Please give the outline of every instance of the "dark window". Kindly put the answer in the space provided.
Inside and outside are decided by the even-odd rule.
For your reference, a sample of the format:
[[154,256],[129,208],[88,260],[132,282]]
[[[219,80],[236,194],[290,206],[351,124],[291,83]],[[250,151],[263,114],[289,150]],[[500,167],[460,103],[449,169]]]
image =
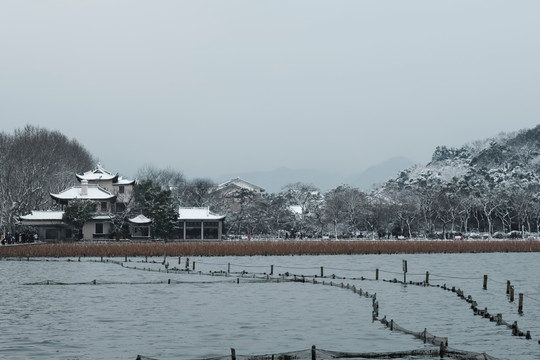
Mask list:
[[95,226],[95,233],[98,234],[103,234],[103,223],[96,223]]
[[102,212],[106,212],[107,210],[107,202],[101,202],[101,210]]
[[124,185],[120,185],[119,188],[119,193],[123,194],[125,190],[124,189]]
[[202,222],[198,221],[200,222],[186,222],[185,232],[186,234],[186,239],[201,239],[201,228]]
[[45,232],[45,239],[52,240],[54,240],[58,238],[58,230],[53,228],[54,229],[46,229]]
[[141,236],[148,237],[149,235],[149,227],[147,226],[138,226],[134,228],[134,236]]
[[218,239],[219,233],[218,228],[219,230],[219,227],[218,222],[205,222],[204,221],[203,226],[204,239]]
[[116,203],[116,212],[124,212],[126,209],[126,204],[124,203]]

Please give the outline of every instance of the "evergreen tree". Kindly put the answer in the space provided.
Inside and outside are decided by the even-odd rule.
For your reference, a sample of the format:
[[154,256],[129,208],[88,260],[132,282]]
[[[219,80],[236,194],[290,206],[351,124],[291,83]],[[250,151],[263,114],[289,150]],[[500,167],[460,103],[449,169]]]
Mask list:
[[77,199],[70,202],[68,206],[67,206],[63,215],[63,221],[67,224],[71,226],[74,231],[78,240],[82,239],[82,232],[84,224],[91,219],[94,214],[96,210],[96,203],[88,200],[83,200]]
[[155,237],[167,239],[173,237],[178,226],[178,210],[174,202],[171,191],[167,189],[163,189],[160,185],[155,183],[151,180],[144,180],[135,186],[135,197],[136,201],[133,213],[137,213],[142,214],[152,220],[152,226],[151,224],[152,233]]

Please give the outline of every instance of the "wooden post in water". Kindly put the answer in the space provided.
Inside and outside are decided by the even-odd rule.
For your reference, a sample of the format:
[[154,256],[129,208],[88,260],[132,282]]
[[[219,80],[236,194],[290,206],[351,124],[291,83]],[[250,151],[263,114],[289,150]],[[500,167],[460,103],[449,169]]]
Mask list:
[[232,360],[236,360],[236,353],[234,348],[231,348],[231,358]]
[[186,258],[185,267],[186,270],[189,269],[189,258]]
[[316,360],[316,346],[314,345],[312,345],[311,354],[311,358],[312,360]]
[[178,259],[178,263],[180,266],[181,262],[181,256],[179,256]]
[[512,285],[510,289],[510,302],[514,302],[514,286]]
[[524,297],[523,293],[519,293],[519,300],[518,307],[518,311],[521,315],[523,312],[523,295]]
[[324,270],[323,266],[320,267],[321,273],[321,277],[324,277]]
[[446,348],[444,342],[441,342],[440,345],[440,357],[443,358],[445,353],[446,353]]
[[483,290],[487,290],[487,287],[488,275],[484,275],[483,280]]
[[510,287],[511,285],[510,280],[507,280],[506,294],[509,295],[510,293]]
[[426,275],[425,282],[426,285],[429,285],[429,273],[430,272],[426,271]]
[[274,269],[274,265],[271,265],[270,275],[273,275]]
[[193,271],[195,271],[195,261],[193,261],[192,266]]
[[379,280],[379,270],[377,267],[376,272],[376,280]]
[[406,274],[408,269],[407,268],[407,260],[402,260],[403,271],[404,273],[404,278],[403,282],[405,285],[406,281]]
[[226,272],[230,273],[230,263],[228,263],[228,271]]

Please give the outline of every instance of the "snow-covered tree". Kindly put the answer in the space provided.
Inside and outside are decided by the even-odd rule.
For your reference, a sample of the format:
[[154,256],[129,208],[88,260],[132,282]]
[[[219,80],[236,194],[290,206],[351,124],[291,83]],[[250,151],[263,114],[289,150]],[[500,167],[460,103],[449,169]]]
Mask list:
[[322,199],[319,189],[312,185],[299,182],[295,183],[289,184],[283,188],[289,201],[289,206],[298,206],[300,210],[297,216],[297,222],[295,232],[302,234],[309,230],[310,226],[310,219],[312,211],[318,206]]
[[90,220],[91,220],[96,211],[96,204],[94,201],[86,200],[76,199],[71,201],[65,209],[62,220],[72,228],[76,238],[79,241],[82,237],[82,233],[84,224]]
[[144,180],[135,185],[135,205],[133,209],[133,213],[138,213],[143,215],[152,220],[151,230],[155,237],[167,239],[175,236],[178,225],[178,209],[171,194],[171,190],[165,189],[159,184],[154,183],[152,180]]
[[23,128],[15,130],[13,135],[2,133],[0,137],[0,225],[3,231],[13,231],[17,216],[26,214],[33,210],[40,210],[52,208],[56,205],[51,199],[50,194],[62,190],[76,182],[74,174],[84,171],[92,167],[95,162],[90,154],[75,140],[70,140],[58,131],[52,131],[28,125]]
[[347,217],[347,212],[348,208],[346,199],[349,193],[349,188],[345,186],[340,186],[326,193],[324,197],[325,204],[326,216],[331,222],[333,227],[333,231],[335,239],[339,238],[338,237],[338,226],[346,221]]

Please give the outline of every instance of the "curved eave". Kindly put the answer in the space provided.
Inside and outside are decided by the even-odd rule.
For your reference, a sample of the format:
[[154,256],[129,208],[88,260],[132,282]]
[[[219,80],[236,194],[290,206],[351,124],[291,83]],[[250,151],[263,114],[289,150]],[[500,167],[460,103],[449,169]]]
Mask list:
[[147,221],[133,221],[132,219],[128,219],[128,221],[130,224],[137,225],[149,225],[153,222],[151,220]]
[[56,194],[50,193],[50,196],[56,201],[62,203],[67,203],[68,201],[77,200],[101,201],[108,201],[112,202],[116,199],[116,195],[112,195],[107,197],[94,198],[81,196],[71,197],[63,197],[58,195],[60,194]]
[[131,185],[135,184],[135,180],[119,180],[121,181],[117,181],[113,182],[113,186],[127,185]]
[[152,220],[148,218],[142,214],[141,214],[137,216],[129,219],[128,220],[129,223],[137,225],[148,225],[152,223]]
[[114,184],[118,179],[118,175],[105,175],[101,174],[97,175],[91,174],[93,175],[77,174],[76,173],[77,180],[81,181],[85,179],[89,181],[100,181],[100,180],[105,181],[112,180]]

